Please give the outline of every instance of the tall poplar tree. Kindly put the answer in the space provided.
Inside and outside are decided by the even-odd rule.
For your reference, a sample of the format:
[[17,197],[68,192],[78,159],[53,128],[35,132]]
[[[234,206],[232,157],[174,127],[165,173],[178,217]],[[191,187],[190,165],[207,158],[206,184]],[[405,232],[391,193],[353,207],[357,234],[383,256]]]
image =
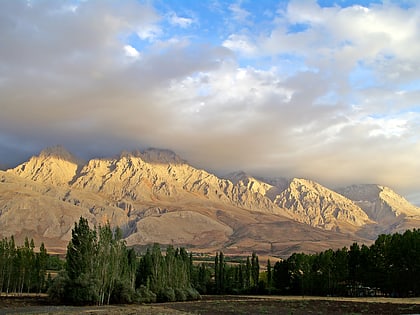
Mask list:
[[69,280],[65,289],[67,301],[73,304],[95,304],[98,300],[98,285],[96,270],[97,263],[96,259],[98,250],[97,243],[97,235],[95,230],[90,230],[87,219],[80,217],[78,225],[76,222],[72,234],[72,238],[67,247],[66,264],[66,269]]
[[248,255],[247,258],[245,268],[245,285],[246,289],[249,289],[251,286],[251,263]]
[[214,264],[214,266],[215,290],[217,294],[220,293],[220,280],[219,271],[220,273],[219,264],[219,256],[217,252],[216,253]]
[[45,247],[44,243],[41,243],[40,250],[36,257],[37,274],[35,276],[37,284],[37,289],[38,293],[43,292],[41,291],[45,290],[46,282],[45,276],[47,267],[48,259],[49,256]]
[[269,258],[267,261],[267,287],[269,295],[271,293],[272,285],[273,274],[272,273],[272,268],[271,263]]
[[252,253],[251,264],[251,269],[252,287],[255,289],[257,289],[259,280],[259,268],[260,270],[259,264],[258,257],[255,252]]

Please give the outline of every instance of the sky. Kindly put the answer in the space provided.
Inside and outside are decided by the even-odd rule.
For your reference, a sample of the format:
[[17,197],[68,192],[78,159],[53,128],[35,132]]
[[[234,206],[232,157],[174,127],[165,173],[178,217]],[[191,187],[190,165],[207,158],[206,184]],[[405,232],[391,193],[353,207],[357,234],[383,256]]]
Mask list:
[[147,1],[135,0],[107,1],[3,0],[0,4],[0,164],[3,168],[15,166],[48,146],[59,144],[81,158],[115,156],[121,151],[153,147],[173,150],[192,165],[222,175],[239,169],[255,176],[309,178],[331,188],[352,184],[373,183],[389,186],[412,202],[420,204],[420,1],[296,0],[233,1],[217,0],[165,0]]

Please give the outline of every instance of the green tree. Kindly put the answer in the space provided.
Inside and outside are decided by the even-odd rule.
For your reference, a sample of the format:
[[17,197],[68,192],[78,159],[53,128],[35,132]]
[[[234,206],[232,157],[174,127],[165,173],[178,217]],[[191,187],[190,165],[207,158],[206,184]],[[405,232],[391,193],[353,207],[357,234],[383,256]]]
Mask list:
[[43,278],[45,281],[45,268],[43,268],[39,261],[39,257],[42,252],[43,257],[48,257],[45,247],[41,244],[41,253],[35,253],[34,249],[35,245],[33,239],[29,240],[26,236],[23,246],[16,246],[13,235],[10,239],[6,238],[0,240],[0,292],[12,293],[35,292],[39,292],[39,286],[43,284]]
[[250,256],[247,256],[245,268],[245,287],[246,289],[250,289],[251,287],[251,280],[252,272],[251,263],[249,257]]
[[98,276],[98,291],[99,299],[98,304],[102,305],[106,303],[109,304],[111,294],[114,287],[115,281],[115,259],[113,251],[115,246],[114,241],[113,233],[108,223],[103,227],[99,226],[99,241],[97,245],[97,254],[96,261],[97,265],[95,266],[96,272]]
[[193,285],[197,290],[200,294],[207,294],[211,290],[210,286],[211,276],[211,272],[209,268],[208,269],[205,263],[201,263],[195,268],[193,268]]
[[167,247],[165,256],[162,255],[160,248],[158,244],[154,244],[151,250],[147,249],[146,253],[141,257],[137,268],[136,287],[139,291],[141,296],[141,300],[146,301],[150,301],[155,299],[162,302],[179,300],[196,299],[199,295],[192,285],[192,262],[191,257],[184,248],[176,249],[172,246]]
[[214,263],[214,270],[215,288],[215,292],[216,294],[220,292],[220,288],[219,265],[219,257],[218,253],[216,253]]
[[349,257],[349,262],[348,260],[349,265],[348,270],[349,268],[349,279],[350,283],[354,286],[360,282],[361,278],[361,254],[359,245],[357,243],[353,243],[350,248],[350,249],[348,253]]
[[215,292],[217,294],[222,294],[226,293],[227,290],[231,288],[231,287],[233,276],[230,269],[232,269],[227,267],[227,266],[223,252],[218,252],[220,253],[216,253],[214,266]]
[[251,285],[254,290],[258,290],[259,277],[259,273],[260,269],[259,264],[258,257],[255,252],[252,253],[251,264]]
[[334,253],[331,249],[324,252],[322,252],[316,255],[312,256],[312,269],[310,289],[310,293],[320,295],[332,294],[332,289],[334,286],[333,269],[333,265]]
[[389,249],[390,235],[381,234],[383,235],[379,235],[374,244],[370,246],[371,258],[371,262],[373,265],[373,271],[372,278],[373,276],[372,286],[378,288],[382,288],[383,292],[389,292],[390,284],[390,273],[389,267],[390,265],[388,253]]
[[345,288],[346,282],[348,278],[348,249],[345,247],[335,251],[333,256],[332,277],[332,286],[333,294],[337,294],[344,295],[345,293]]
[[284,260],[276,262],[273,268],[273,283],[274,287],[278,290],[279,293],[284,294],[288,294],[290,293],[291,281],[291,274],[289,271],[288,260]]
[[49,256],[43,242],[40,247],[39,252],[36,256],[35,281],[37,285],[37,292],[39,293],[45,291],[46,287],[46,278],[45,280],[46,275],[47,265],[49,257]]
[[80,216],[79,223],[76,223],[72,231],[72,238],[69,243],[67,248],[66,263],[66,270],[69,281],[68,281],[65,289],[66,293],[67,302],[78,305],[98,303],[99,299],[98,292],[99,282],[98,284],[97,263],[97,254],[98,250],[97,241],[97,235],[96,231],[90,229],[87,219]]
[[137,260],[137,256],[135,250],[131,248],[127,250],[127,276],[129,283],[130,287],[134,290],[135,290],[137,265],[138,265]]
[[17,249],[15,245],[14,237],[12,235],[10,239],[8,242],[6,238],[6,254],[5,265],[6,263],[5,273],[6,277],[5,282],[5,291],[7,295],[10,292],[17,292],[16,289],[16,285],[18,274],[18,265],[16,265],[17,253]]
[[225,293],[226,287],[225,279],[226,271],[226,264],[223,252],[220,252],[219,255],[219,268],[218,277],[220,293]]

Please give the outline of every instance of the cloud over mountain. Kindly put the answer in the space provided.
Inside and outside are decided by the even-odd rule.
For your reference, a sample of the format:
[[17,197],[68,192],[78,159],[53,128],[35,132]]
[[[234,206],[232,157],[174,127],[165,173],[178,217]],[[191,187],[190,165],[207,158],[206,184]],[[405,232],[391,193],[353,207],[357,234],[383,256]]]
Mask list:
[[366,1],[348,5],[326,5],[324,1],[252,2],[202,2],[183,4],[141,2],[132,0],[123,2],[103,1],[5,1],[0,6],[0,92],[2,96],[0,122],[0,163],[11,165],[23,160],[46,146],[61,143],[84,158],[107,155],[126,149],[154,146],[174,149],[195,165],[222,173],[242,169],[261,175],[309,177],[331,186],[340,186],[355,182],[378,182],[394,187],[401,193],[420,203],[418,194],[420,166],[417,158],[420,154],[419,60],[420,44],[419,18],[420,8],[417,2],[388,1],[382,4]]

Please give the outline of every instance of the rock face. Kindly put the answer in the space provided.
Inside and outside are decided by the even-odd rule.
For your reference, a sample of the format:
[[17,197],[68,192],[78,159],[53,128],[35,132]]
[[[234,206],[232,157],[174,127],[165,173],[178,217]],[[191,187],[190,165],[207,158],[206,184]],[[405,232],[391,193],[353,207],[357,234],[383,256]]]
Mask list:
[[31,179],[31,180],[57,186],[67,186],[72,180],[76,176],[78,168],[84,163],[76,158],[61,146],[44,149],[38,156],[31,157],[30,160],[20,165],[13,169],[8,171],[10,173],[15,174],[23,178]]
[[418,228],[420,225],[420,208],[416,207],[408,202],[408,201],[388,187],[372,184],[365,184],[363,185],[352,185],[347,187],[336,189],[337,192],[352,200],[377,224],[376,229],[379,233],[384,233],[401,232],[407,229],[414,228]]
[[280,207],[287,209],[293,213],[293,217],[298,221],[313,226],[329,230],[338,229],[348,229],[351,227],[360,227],[366,224],[373,223],[365,212],[358,206],[349,199],[310,180],[293,178],[285,191],[276,196],[275,203]]
[[81,216],[87,217],[92,226],[109,222],[122,228],[128,244],[134,247],[152,243],[172,244],[190,247],[197,251],[208,251],[223,250],[228,253],[247,254],[253,251],[274,255],[284,256],[295,251],[313,252],[332,247],[348,246],[353,241],[368,242],[376,237],[379,232],[417,225],[418,209],[387,188],[379,186],[352,186],[335,192],[315,182],[304,179],[273,179],[255,178],[243,172],[233,173],[224,178],[193,167],[173,152],[166,150],[150,149],[145,151],[124,152],[118,157],[106,159],[92,159],[85,164],[61,147],[55,147],[43,151],[22,164],[5,172],[0,170],[0,236],[16,235],[21,237],[28,236],[44,241],[50,249],[64,250],[74,223]]
[[341,194],[352,200],[362,208],[369,216],[373,221],[383,222],[394,219],[401,215],[410,216],[419,216],[420,212],[418,208],[411,204],[405,199],[387,187],[371,184],[366,184],[364,185],[353,185],[346,187],[337,189],[336,191]]

